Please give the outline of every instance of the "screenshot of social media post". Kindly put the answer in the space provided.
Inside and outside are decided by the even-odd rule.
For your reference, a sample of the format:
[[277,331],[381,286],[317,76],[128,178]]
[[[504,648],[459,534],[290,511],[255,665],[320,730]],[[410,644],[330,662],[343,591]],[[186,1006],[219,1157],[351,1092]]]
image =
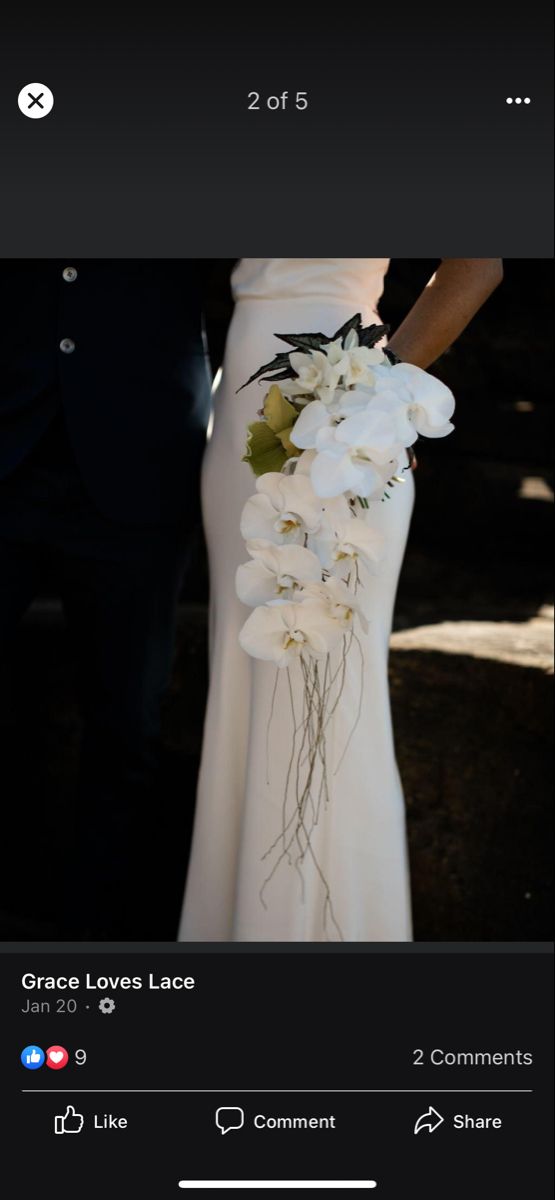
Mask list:
[[552,1195],[553,707],[553,298],[552,13],[544,0],[532,0],[528,13],[483,2],[448,14],[428,0],[423,7],[327,15],[301,3],[277,13],[179,10],[162,0],[157,12],[45,9],[0,20],[0,126],[4,155],[0,215],[0,1018],[9,1038],[0,1100],[6,1144],[2,1189],[18,1200],[48,1193],[73,1200],[167,1197],[194,1189],[365,1189],[391,1200]]
[[[64,1153],[60,1169],[71,1190],[76,1166],[97,1145],[91,1195],[101,1186],[97,1171],[128,1169],[129,1145],[147,1144],[155,1124],[165,1166],[146,1167],[138,1187],[255,1186],[379,1186],[401,1196],[406,1162],[396,1159],[391,1130],[419,1149],[434,1135],[433,1164],[414,1168],[443,1187],[447,1160],[463,1137],[468,1148],[464,1186],[498,1156],[520,1189],[527,1172],[513,1158],[516,1125],[542,1158],[547,1013],[550,923],[549,778],[552,613],[547,553],[553,496],[549,457],[551,262],[540,260],[243,259],[239,260],[74,260],[4,260],[1,528],[2,578],[2,754],[6,853],[2,875],[2,929],[9,968],[9,1020],[19,1031],[13,1067],[16,1127],[30,1122],[46,1155]],[[374,1122],[382,1134],[369,1162],[361,1123]],[[182,1126],[197,1131],[183,1171]],[[380,948],[424,951],[407,957],[369,953]]]

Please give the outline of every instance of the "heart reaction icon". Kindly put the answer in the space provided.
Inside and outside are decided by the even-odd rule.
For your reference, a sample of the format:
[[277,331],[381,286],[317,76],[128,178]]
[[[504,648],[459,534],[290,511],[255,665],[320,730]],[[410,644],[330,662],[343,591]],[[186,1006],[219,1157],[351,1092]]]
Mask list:
[[46,1065],[53,1070],[58,1070],[64,1068],[67,1064],[69,1056],[67,1051],[63,1046],[55,1045],[46,1050]]

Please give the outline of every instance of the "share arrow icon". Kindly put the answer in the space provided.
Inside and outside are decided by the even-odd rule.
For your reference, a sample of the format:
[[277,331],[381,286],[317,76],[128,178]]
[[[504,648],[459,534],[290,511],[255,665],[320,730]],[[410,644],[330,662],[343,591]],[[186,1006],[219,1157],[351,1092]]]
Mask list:
[[421,1115],[416,1122],[414,1130],[415,1136],[422,1131],[427,1129],[429,1133],[435,1132],[444,1122],[444,1118],[431,1105],[427,1112]]

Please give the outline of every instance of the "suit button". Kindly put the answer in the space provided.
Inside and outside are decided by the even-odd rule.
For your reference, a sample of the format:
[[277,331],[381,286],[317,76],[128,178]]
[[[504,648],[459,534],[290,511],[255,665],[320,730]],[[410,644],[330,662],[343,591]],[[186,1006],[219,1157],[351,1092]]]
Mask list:
[[63,273],[62,271],[64,281],[68,282],[72,282],[76,280],[78,274],[77,269],[71,266],[69,266],[64,268]]
[[70,354],[74,352],[75,348],[75,343],[72,339],[68,338],[63,338],[60,342],[60,350],[65,354]]

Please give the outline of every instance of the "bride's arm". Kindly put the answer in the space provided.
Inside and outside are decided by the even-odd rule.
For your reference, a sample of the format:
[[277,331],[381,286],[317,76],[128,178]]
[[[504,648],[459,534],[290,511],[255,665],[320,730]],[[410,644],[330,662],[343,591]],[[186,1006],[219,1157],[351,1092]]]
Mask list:
[[503,272],[502,259],[496,258],[443,259],[438,269],[388,344],[401,360],[426,368],[438,358],[458,337],[481,306],[502,280]]

